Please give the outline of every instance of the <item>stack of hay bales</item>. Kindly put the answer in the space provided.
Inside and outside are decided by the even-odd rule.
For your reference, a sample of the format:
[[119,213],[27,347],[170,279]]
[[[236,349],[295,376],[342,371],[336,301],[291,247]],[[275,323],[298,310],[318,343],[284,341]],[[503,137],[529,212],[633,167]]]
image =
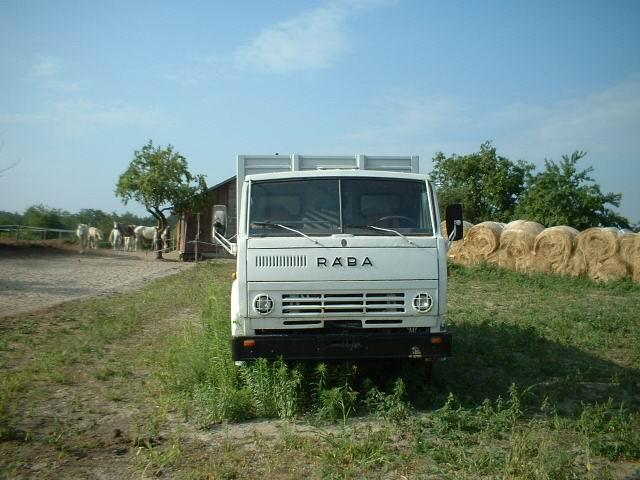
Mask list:
[[508,269],[525,272],[540,272],[574,276],[586,275],[593,280],[602,281],[620,280],[632,276],[635,281],[640,283],[640,235],[632,232],[622,232],[615,228],[605,228],[595,227],[579,232],[570,226],[557,226],[546,228],[539,223],[523,220],[516,220],[506,225],[495,222],[483,222],[473,226],[465,226],[464,240],[453,243],[448,256],[454,262],[469,266],[484,263],[494,264]]
[[619,230],[615,228],[607,228],[593,227],[578,233],[577,240],[578,251],[583,254],[586,267],[587,275],[594,280],[607,281],[623,279],[629,276],[631,270],[629,264],[623,260],[620,254],[620,237]]

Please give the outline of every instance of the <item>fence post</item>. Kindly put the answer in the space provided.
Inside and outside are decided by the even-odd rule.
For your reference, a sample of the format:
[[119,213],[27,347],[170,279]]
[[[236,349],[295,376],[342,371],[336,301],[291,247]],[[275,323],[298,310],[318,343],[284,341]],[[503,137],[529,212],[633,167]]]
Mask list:
[[196,233],[195,254],[195,261],[197,264],[198,260],[198,248],[199,244],[200,226],[200,212],[198,212],[197,215],[197,229]]

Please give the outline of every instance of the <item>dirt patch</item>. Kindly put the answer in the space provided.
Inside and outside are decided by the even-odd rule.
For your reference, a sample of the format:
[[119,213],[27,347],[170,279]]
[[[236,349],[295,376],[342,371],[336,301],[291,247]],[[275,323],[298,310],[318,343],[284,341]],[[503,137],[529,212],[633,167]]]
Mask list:
[[110,295],[138,288],[157,278],[175,273],[186,268],[191,268],[194,264],[179,262],[175,254],[167,254],[164,260],[156,260],[154,254],[125,252],[116,252],[109,250],[88,251],[82,254],[69,248],[51,248],[43,246],[31,246],[1,245],[0,250],[0,318],[42,309],[73,300],[90,297]]

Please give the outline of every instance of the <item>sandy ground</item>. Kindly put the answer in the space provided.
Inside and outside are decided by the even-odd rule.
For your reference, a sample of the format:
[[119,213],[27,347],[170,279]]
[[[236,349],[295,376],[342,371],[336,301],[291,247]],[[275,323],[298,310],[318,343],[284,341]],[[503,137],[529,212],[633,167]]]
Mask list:
[[137,288],[154,279],[174,273],[193,266],[193,262],[185,263],[178,261],[175,255],[168,254],[164,260],[156,260],[153,254],[126,252],[114,252],[109,250],[89,251],[82,254],[75,250],[65,250],[49,248],[32,248],[24,249],[0,248],[0,318],[16,314],[37,310],[80,298],[109,295]]

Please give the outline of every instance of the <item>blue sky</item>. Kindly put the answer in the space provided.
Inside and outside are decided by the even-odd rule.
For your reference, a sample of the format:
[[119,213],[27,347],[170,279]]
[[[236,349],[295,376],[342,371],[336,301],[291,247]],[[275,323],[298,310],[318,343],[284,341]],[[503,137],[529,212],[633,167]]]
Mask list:
[[640,2],[634,1],[457,1],[372,0],[193,2],[136,1],[108,2],[3,0],[0,7],[0,168],[19,162],[0,177],[0,210],[21,212],[33,203],[73,211],[83,208],[143,212],[134,202],[124,207],[113,193],[118,177],[147,140],[163,146],[170,143],[187,158],[192,172],[205,174],[210,186],[234,174],[236,154],[292,153],[321,154],[419,154],[422,171],[429,172],[434,152],[465,154],[477,151],[484,140],[492,140],[501,155],[542,165],[545,158],[557,160],[577,149],[589,152],[581,167],[594,166],[593,175],[604,190],[623,193],[620,212],[635,222],[640,220]]

